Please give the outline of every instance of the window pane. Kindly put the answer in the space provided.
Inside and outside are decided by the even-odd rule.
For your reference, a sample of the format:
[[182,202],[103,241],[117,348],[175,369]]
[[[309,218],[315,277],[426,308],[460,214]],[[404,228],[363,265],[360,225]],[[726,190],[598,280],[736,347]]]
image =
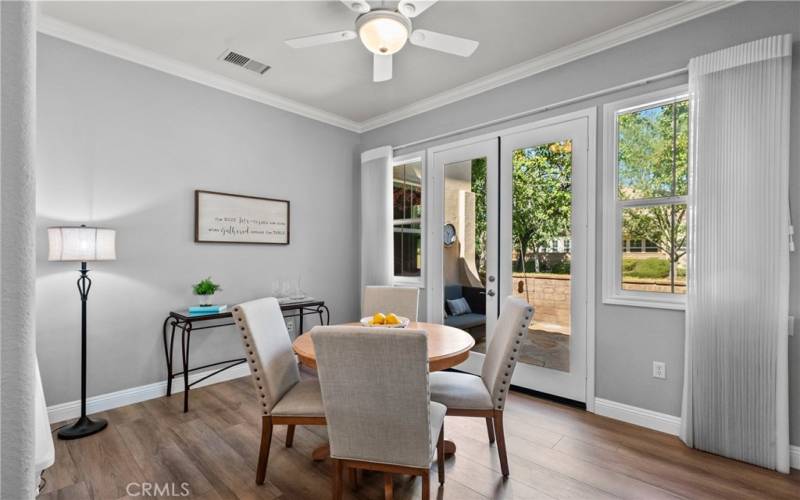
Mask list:
[[421,263],[422,259],[421,234],[422,195],[421,188],[421,163],[417,162],[408,164],[398,165],[393,168],[393,207],[394,229],[394,276],[421,277]]
[[637,111],[618,115],[617,120],[617,147],[618,195],[619,199],[641,199],[685,195],[687,190],[688,114],[688,101],[680,101]]
[[409,224],[395,225],[394,230],[394,276],[419,277],[421,273],[421,226],[418,222],[414,224]]
[[[683,294],[686,290],[686,204],[623,208],[622,213],[622,238],[623,252],[621,258],[622,289],[627,290]],[[630,246],[626,244],[626,240],[630,240]]]

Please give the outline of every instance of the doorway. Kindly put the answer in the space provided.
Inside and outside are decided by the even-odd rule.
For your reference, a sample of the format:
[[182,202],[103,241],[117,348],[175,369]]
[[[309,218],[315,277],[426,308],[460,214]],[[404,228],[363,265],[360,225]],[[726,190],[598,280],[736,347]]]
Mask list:
[[476,343],[468,360],[458,368],[478,374],[500,310],[509,295],[523,299],[534,307],[534,317],[522,345],[513,381],[515,385],[581,402],[587,402],[587,375],[593,355],[589,340],[594,260],[594,151],[594,109],[506,130],[470,141],[463,141],[429,150],[431,197],[428,247],[430,279],[427,285],[428,319],[469,331]]

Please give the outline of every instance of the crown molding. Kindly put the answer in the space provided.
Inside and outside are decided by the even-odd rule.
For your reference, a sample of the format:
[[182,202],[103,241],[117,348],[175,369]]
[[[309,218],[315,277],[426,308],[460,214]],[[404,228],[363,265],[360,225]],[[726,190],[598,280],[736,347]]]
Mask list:
[[438,94],[360,122],[308,105],[295,101],[194,66],[45,15],[38,15],[37,28],[39,32],[105,53],[135,63],[311,119],[358,133],[369,131],[473,96],[591,55],[737,4],[744,0],[703,1],[688,0],[678,4],[569,45]]
[[176,76],[219,90],[283,110],[314,120],[355,132],[361,132],[361,127],[358,122],[263,90],[197,67],[118,40],[108,36],[44,15],[39,15],[37,19],[37,30],[41,33],[58,38],[169,74]]
[[470,97],[577,60],[691,20],[723,9],[735,5],[744,0],[728,0],[720,2],[686,1],[619,26],[537,57],[435,95],[361,122],[361,131],[366,132]]

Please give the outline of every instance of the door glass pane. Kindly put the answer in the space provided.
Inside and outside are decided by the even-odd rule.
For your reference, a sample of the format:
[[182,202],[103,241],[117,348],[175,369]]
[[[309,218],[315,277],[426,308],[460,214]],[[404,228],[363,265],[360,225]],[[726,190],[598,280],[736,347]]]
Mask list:
[[622,209],[622,260],[620,268],[622,275],[622,290],[686,294],[686,204],[638,207],[627,207]]
[[572,202],[572,140],[564,140],[520,149],[513,151],[512,207],[512,282],[514,295],[525,300],[534,307],[534,319],[522,344],[519,362],[569,372],[571,308],[571,257],[572,253],[571,230]]
[[486,328],[486,298],[485,291],[487,234],[486,207],[486,158],[479,158],[444,165],[444,249],[443,253],[444,315],[445,324],[465,330],[475,338],[476,344],[472,351],[485,352]]

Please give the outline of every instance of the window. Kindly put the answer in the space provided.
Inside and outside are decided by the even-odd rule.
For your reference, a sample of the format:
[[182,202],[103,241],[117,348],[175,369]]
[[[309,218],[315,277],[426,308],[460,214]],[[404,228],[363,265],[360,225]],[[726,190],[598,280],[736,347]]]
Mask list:
[[402,282],[421,283],[422,275],[422,207],[423,203],[422,192],[422,161],[418,158],[395,164],[393,168],[393,256],[395,281]]
[[686,283],[686,236],[688,181],[688,143],[689,106],[685,86],[606,105],[605,141],[604,234],[604,303],[683,309],[685,303]]

